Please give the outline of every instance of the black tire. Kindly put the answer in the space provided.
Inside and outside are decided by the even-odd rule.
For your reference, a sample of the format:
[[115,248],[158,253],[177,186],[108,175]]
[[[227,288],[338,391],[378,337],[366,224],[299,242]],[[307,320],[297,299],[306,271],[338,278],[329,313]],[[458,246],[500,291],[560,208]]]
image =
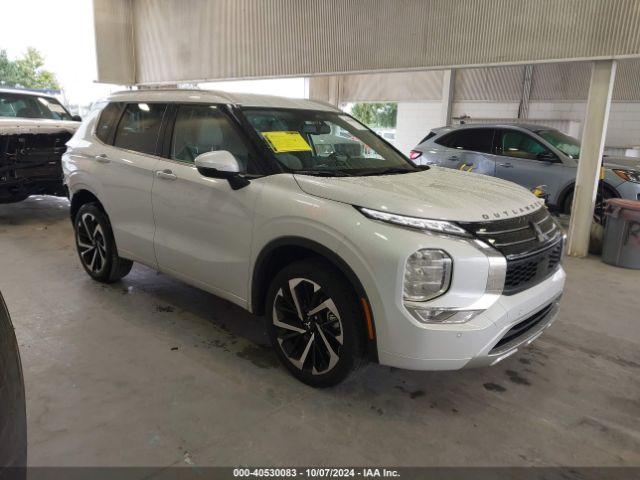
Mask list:
[[572,203],[573,199],[573,191],[572,191],[566,195],[562,206],[562,213],[569,215],[571,212]]
[[119,257],[108,216],[96,203],[87,203],[81,206],[75,217],[74,224],[76,246],[81,263],[87,274],[97,281],[104,283],[112,283],[118,281],[130,272],[133,262]]
[[[297,379],[313,387],[328,387],[340,383],[360,366],[364,359],[365,332],[363,315],[353,288],[340,272],[327,263],[319,260],[302,260],[286,267],[275,276],[267,294],[267,329],[272,344],[281,362]],[[308,315],[314,308],[325,305],[314,314]],[[296,308],[295,294],[300,308]],[[299,312],[303,312],[301,320]]]
[[[600,223],[604,207],[604,201],[605,201],[611,198],[618,198],[619,196],[613,189],[602,183],[598,188],[598,192],[596,197],[596,201],[594,215],[594,221]],[[567,194],[563,202],[562,211],[564,213],[570,215],[572,206],[574,192],[572,191]]]

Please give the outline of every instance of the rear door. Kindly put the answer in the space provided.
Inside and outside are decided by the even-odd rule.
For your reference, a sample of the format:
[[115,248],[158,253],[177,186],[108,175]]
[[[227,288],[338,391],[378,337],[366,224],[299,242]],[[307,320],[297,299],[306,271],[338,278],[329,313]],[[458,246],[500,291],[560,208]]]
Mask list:
[[[153,245],[155,229],[151,199],[151,193],[158,157],[160,129],[167,104],[138,102],[121,105],[122,113],[113,133],[113,146],[106,143],[97,144],[94,150],[95,164],[95,176],[102,181],[102,201],[108,213],[120,255],[151,266],[156,267],[156,260]],[[108,141],[109,122],[102,122],[103,115],[113,115],[116,108],[110,105],[104,110],[98,123],[96,134],[99,138],[103,133]]]
[[440,166],[489,175],[494,175],[495,169],[495,160],[492,154],[492,147],[495,130],[492,128],[477,127],[479,128],[465,128],[453,131],[434,142],[442,147],[438,149],[437,159],[438,158],[437,164]]
[[559,190],[564,185],[567,172],[567,168],[553,152],[531,135],[523,131],[514,129],[500,129],[496,136],[495,151],[499,159],[496,164],[496,176],[503,179],[508,180],[530,189],[544,185],[545,192],[549,194],[551,198],[555,198]]

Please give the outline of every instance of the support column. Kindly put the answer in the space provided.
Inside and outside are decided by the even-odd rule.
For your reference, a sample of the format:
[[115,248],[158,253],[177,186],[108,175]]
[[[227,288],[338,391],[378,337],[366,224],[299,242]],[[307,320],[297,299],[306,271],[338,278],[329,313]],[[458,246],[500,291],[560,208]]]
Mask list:
[[456,70],[454,69],[444,70],[444,73],[442,83],[442,103],[441,124],[444,126],[452,124],[452,109],[454,94],[455,78]]
[[338,107],[341,102],[342,77],[338,75],[333,75],[331,76],[326,76],[310,77],[308,80],[308,97],[312,100],[327,102]]
[[528,113],[532,81],[533,65],[525,65],[523,73],[522,84],[521,97],[518,112],[518,119],[524,119],[528,118]]
[[341,91],[342,77],[338,75],[334,75],[329,77],[328,88],[328,102],[337,107],[339,107],[341,100]]
[[584,127],[582,136],[580,158],[578,167],[572,207],[572,212],[569,231],[568,255],[584,258],[588,253],[590,234],[602,160],[612,94],[617,64],[615,60],[601,60],[593,63]]

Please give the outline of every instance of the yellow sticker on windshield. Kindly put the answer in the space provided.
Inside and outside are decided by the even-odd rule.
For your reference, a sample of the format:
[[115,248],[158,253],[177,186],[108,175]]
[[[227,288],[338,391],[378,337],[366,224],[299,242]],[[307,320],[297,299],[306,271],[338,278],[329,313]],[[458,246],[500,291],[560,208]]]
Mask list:
[[271,148],[275,153],[279,153],[303,151],[310,151],[312,150],[310,146],[298,131],[273,131],[271,132],[262,132],[262,134]]

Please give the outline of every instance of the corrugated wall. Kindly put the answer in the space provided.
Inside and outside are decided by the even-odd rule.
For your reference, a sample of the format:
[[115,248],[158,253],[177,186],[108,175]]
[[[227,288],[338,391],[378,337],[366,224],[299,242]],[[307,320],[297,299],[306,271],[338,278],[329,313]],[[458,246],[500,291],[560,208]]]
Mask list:
[[136,82],[133,34],[132,0],[94,0],[94,16],[98,78],[99,82],[121,84],[132,84]]
[[341,76],[342,80],[340,87],[340,100],[345,99],[349,101],[369,101],[442,100],[442,89],[443,71],[435,71],[428,71],[405,73],[365,74]]
[[616,79],[613,92],[613,101],[640,102],[640,61],[621,61],[618,65],[616,75]]
[[524,70],[524,66],[512,66],[508,67],[483,68],[465,69],[458,71],[456,75],[454,95],[454,101],[484,101],[517,102],[520,100],[522,88],[522,79]]
[[[347,75],[336,77],[316,77],[311,80],[312,87],[317,83],[321,84],[329,78],[341,78],[339,101],[343,102],[366,101],[410,101],[441,100],[442,71],[427,71],[383,74],[355,75]],[[455,102],[470,101],[518,103],[521,95],[524,66],[498,67],[460,69],[456,75],[454,98]],[[536,64],[533,68],[530,102],[578,102],[587,101],[592,62],[566,62],[553,64]],[[613,102],[640,102],[640,60],[619,60],[613,94]],[[326,98],[320,95],[316,98]]]
[[[537,62],[566,59],[640,56],[640,0],[351,0],[347,2],[340,0],[311,1],[303,0],[132,0],[136,82],[145,83],[342,73],[355,73],[440,67]],[[108,25],[102,16],[113,17],[114,11],[127,6],[125,1],[94,0],[97,7],[96,25]],[[98,29],[98,43],[117,44],[123,32],[118,23],[112,30]],[[114,74],[109,65],[102,65],[100,81],[113,81]],[[99,62],[113,61],[113,57],[101,56]]]

